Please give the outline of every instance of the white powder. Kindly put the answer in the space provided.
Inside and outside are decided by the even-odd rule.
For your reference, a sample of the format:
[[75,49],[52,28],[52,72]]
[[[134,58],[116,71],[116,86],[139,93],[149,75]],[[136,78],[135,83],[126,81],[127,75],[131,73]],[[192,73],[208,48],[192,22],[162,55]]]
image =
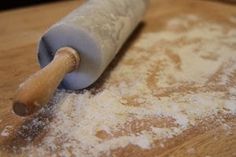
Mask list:
[[[142,34],[141,36],[131,49],[127,51],[119,62],[112,70],[102,86],[96,91],[95,89],[82,91],[84,93],[71,93],[63,91],[57,93],[55,99],[61,98],[55,106],[55,113],[54,118],[48,127],[47,133],[40,144],[27,146],[21,149],[26,152],[31,153],[35,156],[47,156],[57,150],[59,156],[92,156],[96,157],[105,155],[109,156],[112,150],[126,147],[130,145],[138,146],[142,149],[150,149],[155,147],[155,141],[160,140],[160,147],[164,147],[163,141],[167,140],[179,135],[184,131],[197,124],[200,120],[210,116],[216,115],[220,112],[223,114],[236,114],[236,85],[234,82],[236,70],[235,36],[230,33],[225,33],[225,28],[220,24],[205,22],[204,19],[194,15],[187,15],[171,19],[167,25],[165,30],[160,32],[155,32]],[[236,32],[235,28],[227,28],[229,32]],[[194,152],[194,148],[188,150],[189,153]],[[185,31],[180,31],[182,27],[187,28]],[[226,128],[230,131],[230,126]]]
[[233,101],[234,100],[230,100],[225,102],[225,106],[232,114],[236,114],[236,105],[235,100]]
[[193,148],[189,148],[188,150],[187,148],[187,153],[189,154],[193,154],[197,151]]
[[9,136],[13,128],[14,127],[10,125],[6,125],[8,126],[4,126],[6,127],[2,130],[1,135],[2,136],[6,137]]

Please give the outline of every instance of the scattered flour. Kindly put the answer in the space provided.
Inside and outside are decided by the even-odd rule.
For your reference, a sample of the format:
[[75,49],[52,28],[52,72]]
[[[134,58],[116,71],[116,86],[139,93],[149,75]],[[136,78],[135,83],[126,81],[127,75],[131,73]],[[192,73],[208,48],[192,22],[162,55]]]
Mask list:
[[193,154],[197,151],[193,148],[189,148],[188,150],[187,148],[187,153],[189,154]]
[[230,101],[226,101],[225,104],[225,108],[229,110],[232,114],[236,114],[236,107],[235,100],[228,100]]
[[[135,43],[131,49],[127,51],[117,65],[111,70],[104,83],[99,89],[85,90],[81,93],[74,93],[61,91],[57,93],[55,99],[59,97],[62,99],[55,105],[55,114],[53,120],[49,124],[47,133],[40,144],[25,146],[22,150],[30,153],[34,156],[52,156],[54,151],[58,152],[57,156],[92,156],[96,157],[105,155],[109,156],[112,150],[125,147],[129,145],[134,145],[144,149],[150,149],[155,146],[154,142],[157,140],[167,140],[179,135],[185,130],[197,124],[200,119],[211,116],[217,115],[219,112],[223,114],[236,114],[236,84],[234,80],[236,79],[236,34],[226,32],[236,32],[236,29],[230,28],[227,30],[220,24],[205,22],[204,19],[194,15],[187,15],[171,19],[167,24],[165,31],[148,33],[142,34],[139,40]],[[190,154],[194,152],[194,148],[187,150]],[[160,142],[160,148],[165,147],[164,143]],[[4,131],[1,135],[8,135]],[[181,30],[183,27],[188,29]]]
[[2,130],[1,135],[2,136],[6,137],[9,136],[13,128],[13,126],[8,125]]

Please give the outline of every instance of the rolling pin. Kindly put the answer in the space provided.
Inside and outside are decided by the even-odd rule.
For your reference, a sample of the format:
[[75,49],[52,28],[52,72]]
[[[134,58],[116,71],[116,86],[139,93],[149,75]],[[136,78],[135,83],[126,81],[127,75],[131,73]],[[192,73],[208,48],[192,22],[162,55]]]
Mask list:
[[63,88],[71,90],[77,90],[86,88],[96,81],[117,53],[123,44],[141,20],[144,14],[148,4],[148,0],[88,0],[81,6],[65,17],[46,31],[39,41],[38,50],[38,60],[42,69],[30,77],[23,83],[18,88],[13,104],[13,110],[17,115],[26,116],[34,113],[48,103],[54,92],[59,85]]

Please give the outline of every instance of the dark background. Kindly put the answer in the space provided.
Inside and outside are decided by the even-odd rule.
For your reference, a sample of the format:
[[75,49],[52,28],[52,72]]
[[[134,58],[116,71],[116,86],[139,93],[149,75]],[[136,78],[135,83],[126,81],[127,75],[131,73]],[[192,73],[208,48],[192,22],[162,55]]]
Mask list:
[[40,4],[45,3],[53,2],[57,1],[61,1],[59,0],[0,0],[0,10],[4,10],[16,8],[27,6]]

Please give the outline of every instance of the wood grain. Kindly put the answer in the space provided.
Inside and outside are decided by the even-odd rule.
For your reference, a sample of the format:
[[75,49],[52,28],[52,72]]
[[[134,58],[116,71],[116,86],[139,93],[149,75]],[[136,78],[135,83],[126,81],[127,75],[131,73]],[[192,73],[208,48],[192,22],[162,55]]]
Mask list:
[[[22,118],[15,115],[12,111],[12,101],[18,86],[24,80],[33,73],[39,69],[36,58],[36,52],[37,42],[41,34],[50,26],[76,7],[81,4],[81,1],[68,1],[64,2],[54,3],[49,4],[8,11],[0,12],[0,85],[1,89],[0,100],[0,134],[6,126],[12,126],[9,136],[0,136],[0,156],[12,156],[13,152],[17,152],[19,147],[27,145],[27,141],[25,135],[33,139],[33,143],[37,143],[44,133],[43,126],[35,126],[29,130],[22,129],[22,125],[32,122],[36,118],[46,119],[54,118],[48,115],[37,115],[27,118]],[[113,154],[119,156],[166,156],[175,156],[179,157],[184,156],[200,156],[232,157],[236,156],[236,116],[225,116],[226,124],[232,126],[232,132],[226,134],[224,129],[212,120],[204,122],[204,124],[200,124],[194,128],[186,131],[184,135],[177,137],[164,148],[157,148],[147,151],[139,150],[133,146],[120,150],[114,150]],[[187,14],[197,14],[212,22],[220,23],[226,26],[235,26],[235,23],[229,22],[228,19],[231,16],[236,16],[236,6],[209,1],[183,0],[153,0],[145,19],[143,27],[139,34],[145,32],[162,31],[167,20],[173,16]],[[19,130],[24,132],[24,136],[18,134]],[[19,154],[15,156],[26,156]],[[207,130],[204,129],[207,125]],[[134,38],[140,37],[138,35]]]

